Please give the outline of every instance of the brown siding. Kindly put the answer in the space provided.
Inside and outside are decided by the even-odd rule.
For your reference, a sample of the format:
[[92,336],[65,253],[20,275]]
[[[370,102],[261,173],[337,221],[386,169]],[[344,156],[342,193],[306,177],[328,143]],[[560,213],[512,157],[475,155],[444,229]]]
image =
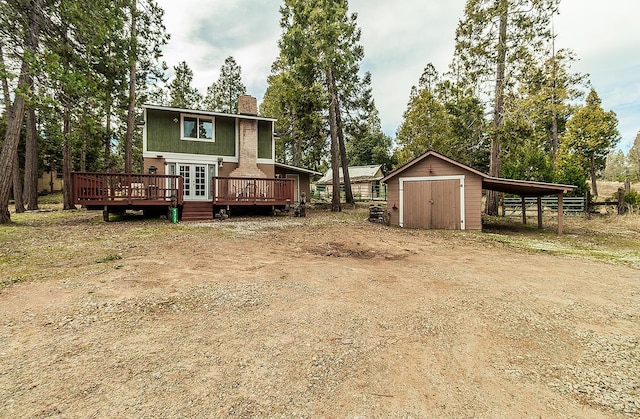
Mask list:
[[275,176],[274,165],[272,164],[257,164],[258,168],[265,174],[267,178],[274,178]]
[[[409,167],[392,178],[387,181],[388,189],[388,209],[391,213],[390,220],[392,225],[399,225],[399,183],[399,178],[412,177],[453,176],[465,175],[465,216],[466,224],[465,229],[470,230],[481,230],[482,226],[481,220],[482,190],[482,180],[480,176],[448,162],[442,160],[434,156],[430,156]],[[393,209],[394,202],[398,209]]]
[[154,166],[157,168],[156,174],[161,175],[165,175],[165,158],[144,158],[143,163],[143,174],[149,174],[149,167]]

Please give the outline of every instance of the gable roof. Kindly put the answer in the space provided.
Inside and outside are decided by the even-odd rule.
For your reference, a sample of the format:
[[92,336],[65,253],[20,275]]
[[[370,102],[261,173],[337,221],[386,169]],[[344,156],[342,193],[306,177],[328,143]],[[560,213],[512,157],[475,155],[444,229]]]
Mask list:
[[241,114],[230,114],[226,113],[203,110],[194,109],[178,108],[156,105],[145,104],[142,108],[146,109],[175,112],[211,116],[220,116],[245,119],[249,119],[263,121],[269,121],[273,122],[277,121],[277,119],[264,117]]
[[[348,166],[349,177],[352,183],[356,182],[375,181],[379,180],[383,178],[383,174],[381,169],[382,165],[368,165],[364,166]],[[333,175],[332,170],[329,170],[315,183],[320,184],[330,184],[333,180]],[[340,182],[343,182],[343,173],[342,168],[339,168],[340,178]]]
[[471,167],[456,161],[434,151],[428,151],[402,166],[384,177],[381,182],[387,183],[392,178],[396,176],[425,159],[431,156],[461,168],[477,175],[482,178],[482,188],[490,190],[513,194],[521,196],[542,196],[562,193],[566,193],[576,188],[577,186],[560,184],[530,181],[508,179],[490,176]]
[[479,176],[484,177],[489,176],[484,173],[477,170],[471,167],[456,161],[434,151],[429,151],[419,156],[390,173],[381,180],[381,182],[387,182],[391,178],[431,156],[433,156],[439,159],[473,173]]

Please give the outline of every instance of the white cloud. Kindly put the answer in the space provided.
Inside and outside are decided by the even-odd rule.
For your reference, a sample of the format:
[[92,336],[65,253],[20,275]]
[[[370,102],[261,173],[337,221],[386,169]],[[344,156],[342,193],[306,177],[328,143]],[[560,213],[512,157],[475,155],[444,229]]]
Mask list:
[[[453,53],[455,31],[458,21],[463,15],[465,0],[434,1],[408,0],[393,3],[386,0],[350,0],[350,11],[358,13],[358,25],[362,31],[362,43],[366,54],[361,68],[372,73],[373,91],[385,132],[393,136],[402,119],[411,86],[416,84],[425,65],[431,62],[440,73],[446,72]],[[279,26],[281,0],[209,0],[158,0],[159,5],[165,9],[165,23],[172,38],[165,50],[165,59],[171,68],[184,59],[194,72],[194,84],[204,94],[208,85],[217,80],[219,70],[226,57],[233,56],[241,67],[248,93],[262,99],[271,65],[278,53],[277,43],[281,30]],[[574,50],[580,60],[574,67],[575,71],[589,74],[605,108],[617,111],[623,140],[620,147],[628,150],[640,126],[640,44],[635,21],[640,14],[640,3],[635,0],[563,0],[560,5],[561,15],[555,18],[558,46]]]

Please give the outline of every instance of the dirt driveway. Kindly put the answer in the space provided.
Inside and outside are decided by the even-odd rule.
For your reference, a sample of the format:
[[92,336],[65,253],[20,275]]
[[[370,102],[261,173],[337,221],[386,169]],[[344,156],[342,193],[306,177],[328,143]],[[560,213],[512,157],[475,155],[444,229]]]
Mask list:
[[[39,263],[30,250],[23,250],[33,279],[0,288],[0,417],[544,417],[628,417],[640,413],[640,269],[514,248],[483,233],[413,231],[374,225],[360,219],[311,214],[306,219],[278,218],[170,225],[152,222],[103,223],[85,215],[56,228],[42,227],[38,235],[24,229],[26,249],[40,248]],[[30,234],[48,237],[41,245],[30,244]],[[7,258],[22,250],[3,249]],[[55,244],[70,236],[74,241]]]

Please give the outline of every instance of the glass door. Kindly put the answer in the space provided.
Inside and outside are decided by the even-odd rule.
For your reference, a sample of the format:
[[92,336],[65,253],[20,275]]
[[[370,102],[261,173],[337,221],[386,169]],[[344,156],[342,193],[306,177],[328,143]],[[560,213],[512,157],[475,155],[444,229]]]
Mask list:
[[208,181],[207,174],[207,165],[183,164],[179,164],[179,175],[183,177],[184,181],[184,200],[207,200]]

